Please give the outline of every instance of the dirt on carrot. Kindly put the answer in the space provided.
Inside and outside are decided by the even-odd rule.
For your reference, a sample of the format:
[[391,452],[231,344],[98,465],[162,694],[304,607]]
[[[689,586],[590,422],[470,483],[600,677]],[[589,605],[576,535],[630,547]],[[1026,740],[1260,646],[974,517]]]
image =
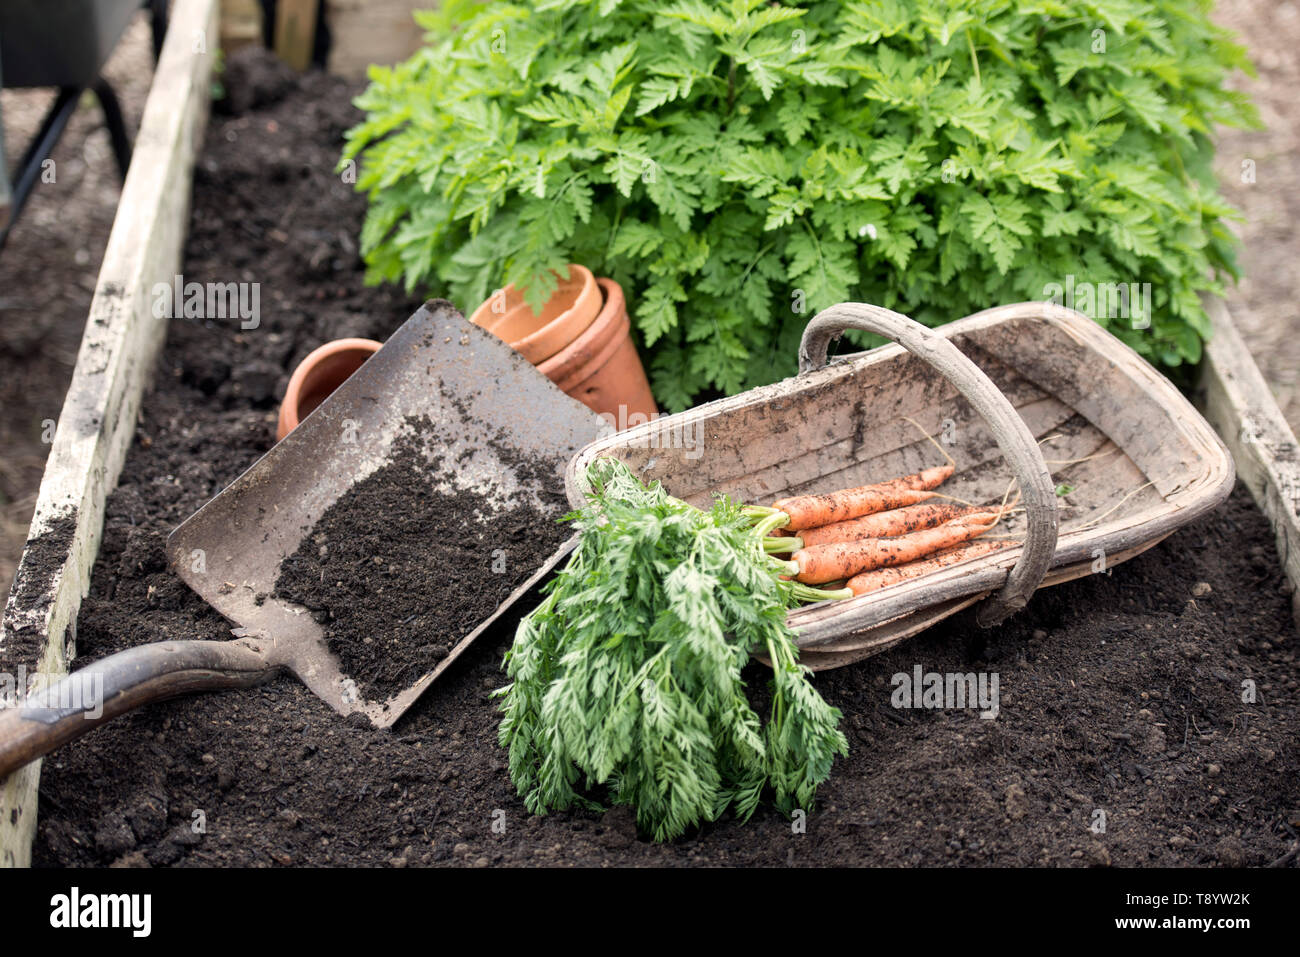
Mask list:
[[895,537],[919,530],[937,527],[949,521],[987,511],[987,507],[959,505],[948,503],[925,503],[890,510],[801,531],[799,535],[805,547],[836,542],[850,542],[873,538]]
[[1015,545],[1014,541],[996,540],[975,540],[956,545],[919,560],[896,566],[880,568],[859,573],[848,580],[847,586],[856,596],[870,593],[901,582],[914,580],[941,569]]
[[933,496],[933,491],[955,472],[951,464],[926,469],[918,473],[879,483],[822,494],[797,496],[780,500],[772,506],[790,516],[787,528],[794,530],[815,528],[837,522],[919,503]]
[[832,543],[804,548],[794,553],[791,558],[799,568],[796,580],[808,584],[822,584],[839,579],[853,576],[865,571],[912,562],[953,545],[972,539],[994,527],[999,519],[999,512],[987,511],[959,519],[955,519],[936,528],[924,529],[894,538]]

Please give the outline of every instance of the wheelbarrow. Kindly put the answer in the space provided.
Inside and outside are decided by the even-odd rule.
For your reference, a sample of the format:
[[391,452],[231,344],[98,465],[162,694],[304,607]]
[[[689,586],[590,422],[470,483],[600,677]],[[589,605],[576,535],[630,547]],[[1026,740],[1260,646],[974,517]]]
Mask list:
[[[844,666],[883,651],[951,615],[980,602],[980,624],[993,625],[1024,606],[1036,589],[1112,569],[1222,503],[1234,483],[1233,460],[1211,427],[1171,383],[1123,343],[1079,312],[1044,303],[1025,302],[986,310],[934,330],[881,307],[849,302],[822,311],[804,329],[798,376],[598,439],[576,455],[566,471],[566,493],[575,508],[586,501],[585,467],[598,456],[620,458],[644,481],[659,480],[670,493],[701,507],[721,492],[748,505],[877,482],[942,463],[936,444],[952,459],[956,472],[942,490],[955,498],[984,503],[1002,500],[1014,479],[1025,507],[1004,522],[1010,547],[857,597],[801,607],[788,613],[804,664],[815,670]],[[827,362],[829,341],[850,329],[874,332],[896,343]]]
[[101,72],[136,11],[143,5],[151,11],[154,58],[159,58],[168,20],[166,0],[8,0],[0,5],[0,88],[56,87],[58,94],[17,166],[11,188],[5,159],[3,129],[0,123],[0,250],[85,91],[92,89],[100,103],[121,178],[125,180],[131,157],[131,145],[117,96]]

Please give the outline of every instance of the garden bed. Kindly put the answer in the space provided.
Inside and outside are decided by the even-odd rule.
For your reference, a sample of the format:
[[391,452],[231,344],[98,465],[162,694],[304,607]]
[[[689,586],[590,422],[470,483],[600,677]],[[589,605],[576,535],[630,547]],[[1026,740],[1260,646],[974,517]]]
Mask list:
[[[638,841],[626,810],[529,817],[509,783],[490,691],[504,681],[498,666],[511,634],[504,626],[487,633],[391,732],[343,720],[290,677],[250,691],[171,702],[120,719],[45,759],[34,858],[36,864],[686,864],[1265,864],[1287,853],[1300,828],[1300,712],[1288,592],[1264,518],[1240,489],[1226,506],[1116,570],[1045,591],[1005,626],[982,632],[961,615],[879,657],[815,678],[824,697],[844,711],[851,756],[838,763],[803,834],[767,808],[744,826],[728,819],[665,847]],[[357,118],[347,83],[314,73],[297,82],[255,56],[232,57],[226,83],[240,90],[241,115],[214,117],[196,171],[185,280],[262,283],[262,323],[242,332],[237,322],[174,320],[118,487],[108,500],[103,540],[76,626],[79,664],[147,640],[227,637],[229,625],[166,569],[163,544],[170,531],[273,444],[276,399],[292,366],[317,344],[339,336],[387,337],[417,305],[394,288],[365,289],[354,243],[365,205],[333,171],[342,132]],[[1000,675],[1001,714],[985,721],[974,711],[901,711],[890,707],[893,674],[995,671]],[[1256,682],[1257,703],[1242,704],[1242,681]],[[1091,832],[1097,809],[1106,812],[1105,834]],[[207,833],[190,828],[200,810]]]

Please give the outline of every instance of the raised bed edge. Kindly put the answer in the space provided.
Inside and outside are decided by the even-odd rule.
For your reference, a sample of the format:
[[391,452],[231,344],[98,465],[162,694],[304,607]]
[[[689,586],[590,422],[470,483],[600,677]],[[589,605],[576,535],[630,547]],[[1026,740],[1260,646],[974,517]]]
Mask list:
[[1231,451],[1238,475],[1273,528],[1280,561],[1292,588],[1291,598],[1293,617],[1300,628],[1300,451],[1294,434],[1221,299],[1207,298],[1205,303],[1212,325],[1212,336],[1206,348],[1197,397],[1205,415]]
[[[194,158],[206,126],[218,32],[218,0],[175,0],[168,32],[145,106],[129,170],[101,267],[69,389],[66,395],[42,481],[28,539],[41,535],[62,518],[76,521],[61,566],[52,573],[26,567],[26,554],[19,564],[0,628],[0,648],[16,628],[32,629],[44,639],[37,669],[46,674],[64,674],[75,651],[75,622],[99,546],[107,494],[115,485],[133,437],[141,398],[165,336],[167,319],[153,316],[151,290],[156,282],[170,282],[180,271],[182,249],[187,228]],[[29,866],[37,816],[37,796],[41,762],[35,762],[4,780],[0,792],[0,867]],[[16,599],[19,581],[40,597],[20,607]]]

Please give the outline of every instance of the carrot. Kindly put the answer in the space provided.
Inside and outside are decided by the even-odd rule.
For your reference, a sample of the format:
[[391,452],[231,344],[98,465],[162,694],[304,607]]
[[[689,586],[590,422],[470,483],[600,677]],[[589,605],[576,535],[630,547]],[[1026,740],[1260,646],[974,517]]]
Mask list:
[[953,545],[974,538],[993,527],[1000,518],[997,511],[986,511],[950,521],[939,527],[921,530],[893,538],[831,543],[802,548],[791,556],[797,568],[796,580],[809,584],[819,584],[857,575],[861,572],[911,562]]
[[797,496],[777,501],[772,507],[790,516],[787,528],[794,530],[814,528],[861,516],[915,504],[934,496],[933,490],[953,474],[954,470],[950,464],[926,469],[918,473],[880,483],[822,494]]
[[892,537],[941,525],[951,520],[987,511],[984,507],[937,503],[927,503],[889,510],[829,524],[818,528],[805,530],[800,533],[804,547],[829,543],[856,541],[869,538]]
[[1016,542],[1001,540],[981,540],[964,542],[933,554],[925,558],[905,564],[862,572],[849,579],[847,585],[853,592],[855,596],[865,594],[905,581],[913,580],[940,569],[1014,545]]

